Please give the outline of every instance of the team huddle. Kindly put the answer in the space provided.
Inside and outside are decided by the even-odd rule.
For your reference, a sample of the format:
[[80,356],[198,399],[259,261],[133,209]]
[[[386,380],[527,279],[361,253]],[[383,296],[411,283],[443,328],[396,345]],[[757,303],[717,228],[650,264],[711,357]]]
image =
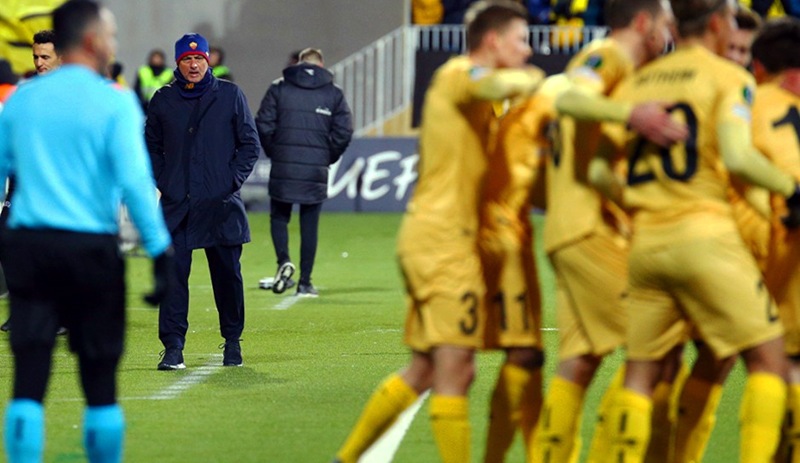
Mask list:
[[[517,430],[521,432],[528,462],[576,462],[580,453],[580,425],[584,394],[604,356],[622,346],[628,358],[603,396],[588,457],[589,462],[700,462],[711,434],[723,383],[738,356],[749,372],[740,408],[740,461],[769,462],[779,453],[785,461],[800,461],[800,368],[800,231],[800,60],[800,23],[795,19],[772,20],[762,27],[753,44],[753,73],[724,57],[737,30],[735,0],[610,0],[605,4],[609,36],[585,46],[561,74],[545,78],[541,70],[524,64],[530,54],[524,11],[516,2],[499,0],[475,3],[466,17],[468,54],[451,59],[436,72],[425,99],[420,140],[419,181],[399,231],[398,256],[407,291],[406,343],[412,354],[408,367],[388,377],[371,397],[334,461],[352,463],[425,391],[430,389],[431,428],[443,462],[471,462],[468,392],[475,373],[474,356],[479,349],[502,349],[506,354],[492,395],[484,462],[503,462]],[[541,313],[529,215],[531,204],[545,208],[544,248],[555,271],[557,288],[558,366],[545,394],[542,390]],[[683,348],[692,341],[699,353],[693,366],[683,364]]]

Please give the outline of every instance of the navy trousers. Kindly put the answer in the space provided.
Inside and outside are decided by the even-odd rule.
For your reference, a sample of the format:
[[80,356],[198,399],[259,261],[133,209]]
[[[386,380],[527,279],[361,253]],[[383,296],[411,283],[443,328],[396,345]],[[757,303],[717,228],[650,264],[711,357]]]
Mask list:
[[[242,249],[241,245],[233,246],[217,246],[204,249],[208,262],[214,298],[219,317],[220,334],[227,341],[240,339],[244,326],[244,294],[240,260]],[[176,277],[174,281],[174,287],[161,305],[159,313],[159,337],[165,348],[171,347],[184,348],[188,326],[189,290],[188,282],[191,268],[193,250],[186,247],[185,222],[173,233],[173,245],[175,253],[175,267]]]

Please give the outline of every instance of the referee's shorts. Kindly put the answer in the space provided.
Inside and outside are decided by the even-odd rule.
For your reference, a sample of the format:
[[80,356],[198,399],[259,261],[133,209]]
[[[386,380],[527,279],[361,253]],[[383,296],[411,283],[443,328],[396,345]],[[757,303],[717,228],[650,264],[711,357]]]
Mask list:
[[54,344],[59,325],[69,329],[69,344],[71,349],[85,359],[119,358],[123,352],[125,321],[125,299],[124,260],[120,254],[116,236],[56,230],[15,229],[5,231],[3,255],[10,295],[11,321],[10,339],[12,350]]

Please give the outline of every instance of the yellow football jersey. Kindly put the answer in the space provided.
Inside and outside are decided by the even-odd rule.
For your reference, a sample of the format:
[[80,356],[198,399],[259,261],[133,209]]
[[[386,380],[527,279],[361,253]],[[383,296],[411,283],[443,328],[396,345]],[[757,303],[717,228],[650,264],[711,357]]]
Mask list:
[[[602,221],[616,225],[620,217],[588,182],[587,172],[589,163],[594,155],[599,140],[600,124],[594,122],[578,121],[570,117],[562,117],[554,134],[554,146],[547,168],[547,213],[544,231],[544,248],[549,253],[595,231]],[[614,39],[603,39],[592,42],[570,61],[566,73],[572,82],[603,95],[610,95],[619,82],[634,71],[634,63]]]
[[633,213],[634,239],[640,246],[663,245],[737,231],[728,199],[729,174],[721,158],[718,137],[718,122],[731,114],[746,120],[750,117],[750,106],[755,85],[753,79],[744,69],[717,56],[701,46],[686,46],[653,62],[638,71],[618,87],[612,97],[627,102],[663,101],[670,104],[668,110],[674,118],[687,124],[690,133],[688,140],[669,149],[661,148],[620,127],[607,124],[604,129],[611,139],[624,146],[628,161],[627,186],[624,192],[624,203]]
[[438,252],[449,246],[474,248],[477,235],[480,199],[487,165],[486,156],[497,122],[491,102],[474,97],[472,83],[492,71],[475,66],[467,56],[460,56],[451,59],[436,71],[425,97],[419,145],[418,181],[400,229],[398,252]]
[[[800,183],[800,97],[780,87],[778,83],[770,83],[759,86],[753,109],[753,142],[759,150],[783,171],[790,174]],[[800,300],[796,291],[787,291],[787,285],[792,284],[793,276],[799,271],[800,235],[797,231],[788,232],[779,220],[786,214],[785,199],[777,195],[772,195],[772,229],[767,267],[767,283],[781,306],[787,305],[795,310],[800,310]],[[794,342],[800,343],[800,338]]]
[[[778,167],[783,171],[792,175],[796,180],[800,182],[800,109],[800,97],[780,87],[779,83],[760,84],[753,106],[753,140],[756,147]],[[778,218],[785,213],[785,201],[783,197],[773,196],[773,209],[778,213],[773,215]]]
[[544,182],[543,178],[538,177],[541,164],[550,150],[550,140],[547,134],[549,125],[556,120],[555,98],[568,84],[564,75],[560,74],[548,78],[534,96],[527,98],[509,109],[499,122],[495,151],[491,156],[485,188],[483,226],[494,228],[502,226],[511,226],[517,228],[520,234],[530,230],[529,214],[533,200],[532,196],[538,182]]

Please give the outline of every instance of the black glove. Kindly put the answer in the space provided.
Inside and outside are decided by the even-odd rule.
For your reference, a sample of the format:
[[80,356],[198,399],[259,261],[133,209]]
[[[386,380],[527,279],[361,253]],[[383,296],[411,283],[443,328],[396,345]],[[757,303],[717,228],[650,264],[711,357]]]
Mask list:
[[796,184],[794,192],[790,196],[786,198],[786,205],[789,213],[781,219],[786,228],[791,229],[800,227],[800,185]]
[[173,285],[174,273],[174,252],[172,247],[170,246],[161,254],[153,259],[153,269],[154,287],[152,292],[144,296],[144,300],[149,304],[155,306],[159,305],[166,297]]

